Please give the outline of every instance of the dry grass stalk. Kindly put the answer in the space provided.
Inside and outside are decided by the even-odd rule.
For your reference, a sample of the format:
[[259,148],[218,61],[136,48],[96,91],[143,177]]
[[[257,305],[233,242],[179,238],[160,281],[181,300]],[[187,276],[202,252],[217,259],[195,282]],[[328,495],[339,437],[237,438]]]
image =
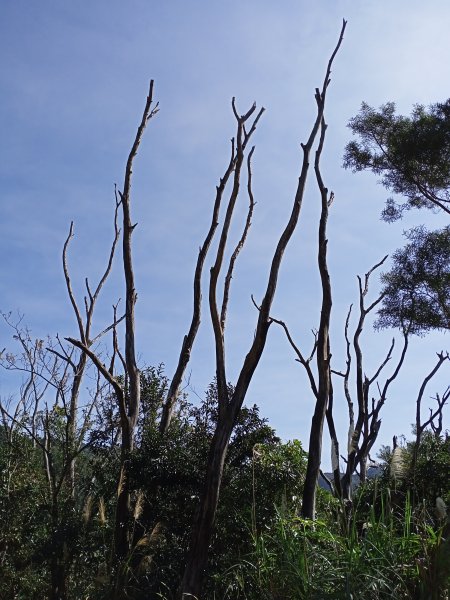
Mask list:
[[158,522],[157,522],[152,531],[149,537],[149,543],[150,545],[154,545],[161,539],[164,528],[164,524],[160,521]]
[[119,497],[124,488],[125,483],[126,479],[125,468],[124,470],[123,465],[120,472],[120,476],[117,491],[117,496]]
[[144,575],[150,571],[152,566],[153,559],[151,555],[145,555],[147,556],[143,556],[138,566],[137,571],[139,575]]
[[84,523],[87,524],[90,519],[92,512],[93,503],[93,499],[91,495],[88,495],[86,499],[85,504],[83,510],[83,515],[82,515]]
[[137,521],[141,515],[143,510],[144,504],[144,493],[140,490],[137,497],[134,510],[134,520]]
[[404,477],[406,468],[405,461],[405,449],[399,446],[394,449],[391,459],[390,470],[390,475],[395,479],[400,479]]
[[158,521],[151,532],[145,534],[140,538],[136,544],[136,547],[155,546],[161,538],[164,527],[163,523]]
[[446,519],[447,517],[447,507],[444,501],[441,497],[437,497],[436,500],[436,515],[438,519],[438,520],[442,521]]
[[98,518],[101,525],[106,525],[106,512],[105,503],[103,497],[100,497],[98,505]]
[[144,534],[137,542],[135,548],[136,546],[136,548],[149,546],[150,542],[150,537],[148,534]]

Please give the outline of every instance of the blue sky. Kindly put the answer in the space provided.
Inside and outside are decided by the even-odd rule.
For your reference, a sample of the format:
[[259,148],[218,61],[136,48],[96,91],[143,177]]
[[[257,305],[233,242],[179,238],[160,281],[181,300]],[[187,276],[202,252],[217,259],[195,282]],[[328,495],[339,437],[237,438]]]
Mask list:
[[[408,113],[416,102],[427,104],[448,98],[449,1],[321,0],[313,3],[300,0],[160,1],[142,0],[81,2],[2,0],[0,7],[1,90],[0,103],[1,254],[0,309],[21,311],[34,335],[77,335],[65,290],[60,255],[72,219],[76,235],[70,250],[71,276],[80,295],[85,275],[94,281],[104,266],[112,234],[113,184],[121,185],[126,158],[142,111],[150,77],[155,79],[155,96],[162,108],[148,129],[135,165],[132,214],[139,224],[134,233],[134,257],[139,297],[137,309],[138,349],[142,366],[163,362],[170,377],[191,315],[193,272],[198,248],[207,230],[216,185],[229,159],[229,138],[235,133],[230,101],[234,95],[242,113],[255,101],[267,108],[255,135],[254,191],[257,204],[248,243],[236,266],[227,335],[228,378],[233,381],[252,340],[256,317],[249,295],[262,296],[273,249],[290,212],[301,160],[300,142],[307,137],[315,109],[314,88],[321,83],[328,57],[337,39],[343,16],[348,20],[347,33],[333,70],[326,115],[329,126],[323,160],[324,181],[336,194],[329,221],[329,260],[334,293],[332,347],[336,369],[344,368],[343,326],[349,303],[357,301],[357,276],[402,244],[402,230],[424,222],[433,227],[444,225],[444,216],[411,212],[403,222],[389,226],[378,219],[387,193],[370,174],[354,175],[341,169],[343,149],[350,136],[346,125],[364,100],[374,106],[393,99],[401,112]],[[300,223],[283,263],[273,315],[286,321],[301,348],[308,353],[319,317],[319,281],[315,259],[319,198],[312,178],[305,196]],[[248,395],[284,439],[300,438],[306,446],[313,402],[305,377],[280,331],[274,326]],[[449,348],[446,336],[438,334],[414,341],[404,369],[385,406],[380,442],[389,444],[393,434],[410,434],[418,388],[435,361],[435,352]],[[214,375],[212,327],[204,304],[203,321],[190,366],[190,384],[200,395]],[[97,311],[98,330],[111,319],[111,304],[124,295],[119,260]],[[369,375],[384,356],[394,331],[375,334],[368,326],[364,337]],[[336,380],[336,422],[345,441],[346,407]],[[445,366],[428,393],[441,392],[449,379]],[[243,194],[233,235],[239,232],[247,201]],[[10,333],[0,325],[1,347],[11,345]],[[0,395],[9,385],[1,374]],[[373,277],[372,298],[376,297],[378,281]]]

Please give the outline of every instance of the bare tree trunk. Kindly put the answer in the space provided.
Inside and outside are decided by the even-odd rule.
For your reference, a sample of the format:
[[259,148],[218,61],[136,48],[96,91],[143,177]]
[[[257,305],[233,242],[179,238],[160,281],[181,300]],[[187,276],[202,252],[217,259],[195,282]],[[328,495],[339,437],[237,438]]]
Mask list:
[[428,375],[424,379],[421,385],[416,402],[416,417],[415,421],[416,434],[416,438],[413,451],[412,464],[413,475],[415,479],[415,473],[422,435],[427,426],[432,425],[435,418],[442,418],[442,411],[450,395],[450,386],[441,397],[437,396],[437,402],[438,406],[435,411],[430,410],[430,416],[426,421],[422,422],[421,413],[421,405],[426,386],[440,368],[445,361],[450,359],[449,354],[442,352],[437,354],[438,360],[436,364]]
[[[207,557],[213,529],[226,453],[231,434],[255,370],[263,352],[271,322],[270,311],[275,293],[280,266],[284,252],[298,222],[309,166],[309,155],[322,121],[326,94],[333,60],[341,44],[346,24],[344,20],[338,43],[330,59],[321,92],[316,89],[317,115],[307,143],[302,145],[303,151],[303,162],[297,190],[291,215],[287,225],[281,236],[273,257],[266,291],[259,310],[259,314],[253,342],[244,362],[232,397],[228,399],[228,394],[224,389],[223,396],[219,395],[219,417],[209,454],[206,479],[193,529],[185,570],[180,589],[180,597],[185,599],[195,597],[200,598],[203,580],[207,564]],[[210,304],[216,342],[217,369],[223,383],[225,358],[222,326],[215,306],[215,296],[210,285]],[[212,271],[211,279],[217,275]],[[219,242],[219,252],[223,251]]]
[[333,415],[333,392],[332,379],[330,376],[330,387],[328,404],[326,412],[326,416],[331,440],[331,460],[333,476],[333,485],[332,492],[337,497],[341,497],[342,493],[341,486],[341,477],[339,463],[340,452],[339,449],[339,441],[334,422]]
[[322,287],[322,304],[316,351],[318,376],[318,383],[315,409],[312,421],[310,433],[307,467],[302,500],[302,517],[311,519],[315,519],[315,505],[317,484],[320,470],[324,420],[331,392],[330,351],[329,331],[332,303],[331,286],[327,263],[327,244],[326,231],[329,206],[333,199],[333,194],[328,199],[328,189],[324,186],[320,171],[320,159],[325,137],[326,125],[322,114],[321,123],[321,136],[315,159],[315,173],[321,195],[321,215],[319,227],[319,240],[318,261]]
[[42,418],[43,432],[43,444],[42,448],[43,452],[44,468],[46,473],[49,489],[49,500],[50,510],[51,532],[52,536],[51,543],[50,574],[50,600],[66,600],[67,596],[66,591],[66,569],[64,553],[64,543],[61,533],[61,527],[59,499],[59,493],[64,480],[62,479],[57,483],[52,451],[52,443],[48,410],[46,410],[46,416]]
[[[161,433],[165,433],[170,425],[174,407],[179,393],[179,389],[186,369],[189,362],[191,353],[200,324],[201,316],[201,279],[205,260],[219,222],[219,213],[225,188],[232,174],[236,169],[240,169],[243,157],[243,152],[256,128],[258,122],[262,114],[261,110],[247,133],[239,130],[254,111],[253,107],[244,118],[244,122],[240,123],[240,118],[236,115],[238,126],[237,137],[232,139],[232,149],[230,161],[216,189],[216,196],[210,226],[204,241],[199,251],[194,277],[193,313],[189,331],[184,337],[176,369],[171,381],[163,409],[159,427]],[[241,153],[236,151],[235,143],[238,136],[243,134]]]
[[[381,371],[390,359],[394,348],[394,340],[393,340],[387,355],[372,378],[365,377],[363,367],[363,354],[360,343],[360,339],[367,314],[374,309],[384,296],[380,296],[366,308],[364,303],[369,287],[369,280],[372,272],[383,264],[387,257],[386,255],[382,260],[371,268],[364,276],[364,287],[362,282],[362,278],[358,275],[359,293],[359,316],[353,339],[353,345],[356,361],[356,381],[357,417],[355,422],[354,406],[349,389],[349,381],[351,361],[350,342],[348,333],[349,323],[352,307],[350,306],[345,325],[345,336],[347,348],[347,364],[345,373],[333,371],[333,373],[344,377],[344,390],[349,412],[349,428],[346,469],[341,481],[341,494],[343,499],[350,500],[352,489],[352,477],[359,465],[361,481],[365,481],[367,473],[367,461],[370,450],[377,436],[380,425],[378,414],[386,398],[387,389],[397,374],[404,358],[405,347],[394,375],[388,382],[384,390],[384,397],[369,412],[369,395],[370,387],[377,379]],[[360,444],[361,436],[363,440]]]
[[64,541],[60,533],[61,524],[59,516],[58,499],[57,493],[52,494],[52,532],[55,537],[53,541],[51,550],[52,554],[50,562],[51,580],[50,600],[67,600],[67,595],[66,580],[67,578],[65,556],[64,555]]
[[132,256],[132,234],[136,225],[132,225],[130,209],[133,162],[139,148],[143,134],[148,122],[157,111],[157,106],[152,109],[153,97],[153,81],[152,79],[142,118],[131,150],[127,161],[123,191],[119,192],[123,211],[123,266],[126,288],[125,333],[125,368],[127,387],[118,399],[120,404],[122,445],[121,450],[121,466],[118,487],[118,496],[116,508],[115,523],[113,560],[117,573],[115,585],[115,599],[125,597],[124,584],[124,567],[123,562],[130,549],[130,459],[134,444],[134,433],[139,414],[140,398],[140,376],[136,361],[135,338],[135,306],[137,298],[134,275]]
[[184,595],[190,593],[196,596],[200,593],[198,578],[202,579],[207,562],[209,546],[213,531],[226,452],[234,423],[228,418],[227,421],[220,423],[215,432],[209,452],[206,479],[197,514],[194,529],[195,533],[192,537],[188,560],[183,580],[183,587]]
[[53,554],[51,561],[51,585],[50,600],[67,600],[66,581],[66,571],[64,561],[62,554],[62,548],[52,549]]
[[[130,208],[133,162],[139,148],[144,131],[149,121],[158,111],[158,105],[153,106],[153,80],[151,80],[149,91],[141,120],[126,165],[123,192],[118,192],[121,202],[116,201],[116,215],[118,206],[122,205],[123,217],[123,268],[126,290],[125,329],[125,356],[123,357],[118,347],[116,328],[118,322],[114,313],[113,335],[114,355],[119,354],[125,373],[125,383],[121,385],[112,372],[114,359],[110,362],[112,369],[108,370],[99,358],[90,348],[92,341],[86,336],[82,327],[80,327],[80,340],[65,338],[80,350],[91,359],[98,371],[114,389],[119,410],[121,427],[121,464],[118,484],[112,559],[112,577],[115,600],[125,597],[125,568],[124,561],[130,549],[130,475],[129,462],[134,443],[134,433],[139,414],[140,398],[140,375],[136,362],[135,339],[135,306],[137,298],[134,276],[132,256],[132,234],[136,225],[132,224]],[[93,298],[87,285],[89,297]],[[77,314],[76,304],[74,308]]]
[[[117,224],[117,212],[118,206],[116,205],[114,224],[115,235],[110,250],[107,266],[95,289],[91,291],[88,279],[85,280],[86,294],[84,301],[86,314],[83,320],[72,287],[67,261],[67,254],[69,243],[73,236],[73,222],[71,223],[69,233],[65,241],[63,249],[62,260],[67,292],[76,318],[81,342],[89,348],[95,340],[91,340],[92,323],[96,302],[103,286],[110,274],[114,256],[120,233]],[[82,350],[77,363],[73,362],[71,355],[57,353],[58,356],[64,360],[73,368],[73,378],[70,393],[69,409],[67,413],[66,438],[66,459],[69,463],[68,476],[68,484],[72,498],[75,498],[75,484],[76,456],[78,449],[77,431],[78,403],[81,385],[85,373],[87,362],[87,356]],[[99,338],[103,333],[94,339]]]

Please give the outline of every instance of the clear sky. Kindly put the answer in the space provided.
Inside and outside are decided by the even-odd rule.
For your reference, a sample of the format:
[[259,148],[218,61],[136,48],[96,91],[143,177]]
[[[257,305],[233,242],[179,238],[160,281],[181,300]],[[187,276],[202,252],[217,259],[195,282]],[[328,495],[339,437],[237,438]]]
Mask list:
[[[392,99],[404,114],[416,103],[428,104],[448,98],[450,3],[446,0],[316,0],[221,0],[141,0],[41,1],[2,0],[0,4],[0,107],[1,251],[0,309],[21,312],[34,335],[76,335],[76,324],[68,303],[61,266],[61,249],[72,219],[76,235],[70,249],[70,271],[80,299],[85,275],[94,281],[104,267],[112,234],[113,185],[123,181],[124,166],[143,107],[150,77],[155,79],[155,96],[162,108],[148,129],[136,162],[132,212],[138,224],[133,239],[138,294],[137,341],[141,366],[164,363],[170,377],[191,316],[193,272],[198,248],[208,228],[215,187],[229,159],[229,140],[235,131],[230,101],[234,95],[242,113],[255,101],[267,108],[255,135],[254,190],[257,205],[247,245],[239,259],[234,276],[227,334],[228,379],[233,382],[252,340],[257,315],[249,297],[262,298],[273,250],[290,212],[301,161],[300,142],[306,140],[315,110],[314,88],[322,83],[327,60],[337,40],[343,16],[348,22],[344,43],[334,65],[326,112],[328,131],[322,166],[326,185],[336,193],[329,221],[329,259],[334,296],[331,341],[335,369],[344,368],[343,326],[349,303],[357,301],[357,276],[403,243],[402,230],[424,222],[435,228],[446,224],[444,216],[420,212],[410,213],[405,221],[388,226],[379,219],[387,193],[371,174],[354,175],[342,169],[342,154],[350,133],[346,125],[364,100],[375,107]],[[308,354],[319,318],[319,279],[316,263],[319,196],[311,177],[297,231],[286,253],[272,314],[286,321],[299,346]],[[281,331],[272,326],[266,350],[248,394],[284,439],[300,438],[306,446],[314,402],[305,377]],[[441,333],[413,340],[407,362],[384,407],[380,443],[390,443],[393,434],[410,434],[418,387],[435,362],[437,351],[448,349],[448,339]],[[201,329],[190,364],[190,385],[200,396],[214,375],[212,329],[205,304]],[[387,351],[393,332],[374,333],[369,323],[363,337],[368,375],[372,373]],[[98,331],[111,320],[111,304],[124,295],[119,259],[97,311]],[[336,419],[343,444],[346,436],[346,408],[338,379],[335,383]],[[427,397],[443,390],[450,374],[447,366],[431,386]],[[240,231],[248,199],[242,194],[233,236]],[[0,325],[1,347],[12,347],[9,331]],[[0,395],[9,388],[4,374],[0,374]],[[374,277],[370,298],[376,298],[379,278]],[[205,284],[212,258],[206,259]]]

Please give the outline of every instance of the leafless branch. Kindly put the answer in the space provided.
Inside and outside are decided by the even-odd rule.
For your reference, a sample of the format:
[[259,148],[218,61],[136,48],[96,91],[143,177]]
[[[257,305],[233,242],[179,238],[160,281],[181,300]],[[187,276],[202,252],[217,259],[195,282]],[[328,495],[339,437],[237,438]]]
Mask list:
[[[293,339],[285,322],[274,317],[270,317],[271,322],[275,323],[282,327],[289,342],[297,357],[297,361],[305,368],[310,384],[312,390],[315,397],[317,398],[318,392],[316,383],[314,375],[310,363],[312,358],[312,354],[307,360],[305,358]],[[313,346],[316,347],[316,342]]]
[[449,396],[449,389],[448,387],[441,400],[438,395],[437,398],[438,408],[433,412],[430,408],[430,416],[426,421],[422,423],[421,418],[421,405],[424,393],[427,385],[444,363],[445,361],[450,360],[449,352],[441,352],[437,354],[438,360],[433,368],[423,380],[419,390],[416,402],[416,440],[413,455],[413,468],[415,468],[417,461],[422,435],[427,426],[434,424],[434,419],[441,416],[443,408],[447,401]]
[[100,373],[101,373],[106,381],[111,385],[118,396],[123,396],[123,391],[121,386],[115,378],[111,375],[109,371],[93,351],[80,341],[70,337],[65,338],[65,339],[86,354],[91,360]]
[[247,158],[247,163],[248,181],[247,188],[249,199],[249,206],[246,221],[243,232],[230,258],[229,265],[225,279],[222,307],[220,321],[222,330],[224,332],[231,281],[236,260],[245,243],[251,223],[251,221],[255,204],[252,189],[252,181],[251,160],[255,147],[253,146]]
[[70,225],[69,232],[64,244],[63,249],[63,253],[62,257],[63,267],[64,277],[65,275],[66,286],[71,304],[73,308],[78,326],[79,334],[82,342],[86,343],[85,333],[83,321],[74,295],[71,283],[67,262],[67,252],[70,241],[74,235],[74,231],[73,220]]
[[391,345],[385,358],[380,365],[375,373],[372,378],[369,379],[369,385],[370,385],[377,380],[381,372],[391,358],[395,345],[395,340],[393,337],[391,344]]
[[[214,264],[210,272],[209,303],[211,319],[214,333],[216,353],[216,376],[219,404],[219,411],[223,411],[228,403],[228,389],[226,376],[225,359],[224,334],[217,304],[217,287],[219,275],[222,267],[230,226],[239,192],[241,171],[244,159],[244,144],[246,136],[244,132],[244,125],[256,109],[255,104],[243,115],[239,117],[235,105],[235,101],[233,97],[232,106],[237,122],[236,149],[236,160],[232,188],[225,215],[220,235]],[[229,299],[226,298],[222,307],[222,316],[226,315],[226,307]],[[257,118],[262,114],[262,108]],[[225,283],[225,292],[228,289]]]
[[112,323],[105,328],[99,333],[91,340],[91,345],[98,341],[99,339],[112,330],[125,319],[125,314],[122,315],[122,316],[117,319]]

